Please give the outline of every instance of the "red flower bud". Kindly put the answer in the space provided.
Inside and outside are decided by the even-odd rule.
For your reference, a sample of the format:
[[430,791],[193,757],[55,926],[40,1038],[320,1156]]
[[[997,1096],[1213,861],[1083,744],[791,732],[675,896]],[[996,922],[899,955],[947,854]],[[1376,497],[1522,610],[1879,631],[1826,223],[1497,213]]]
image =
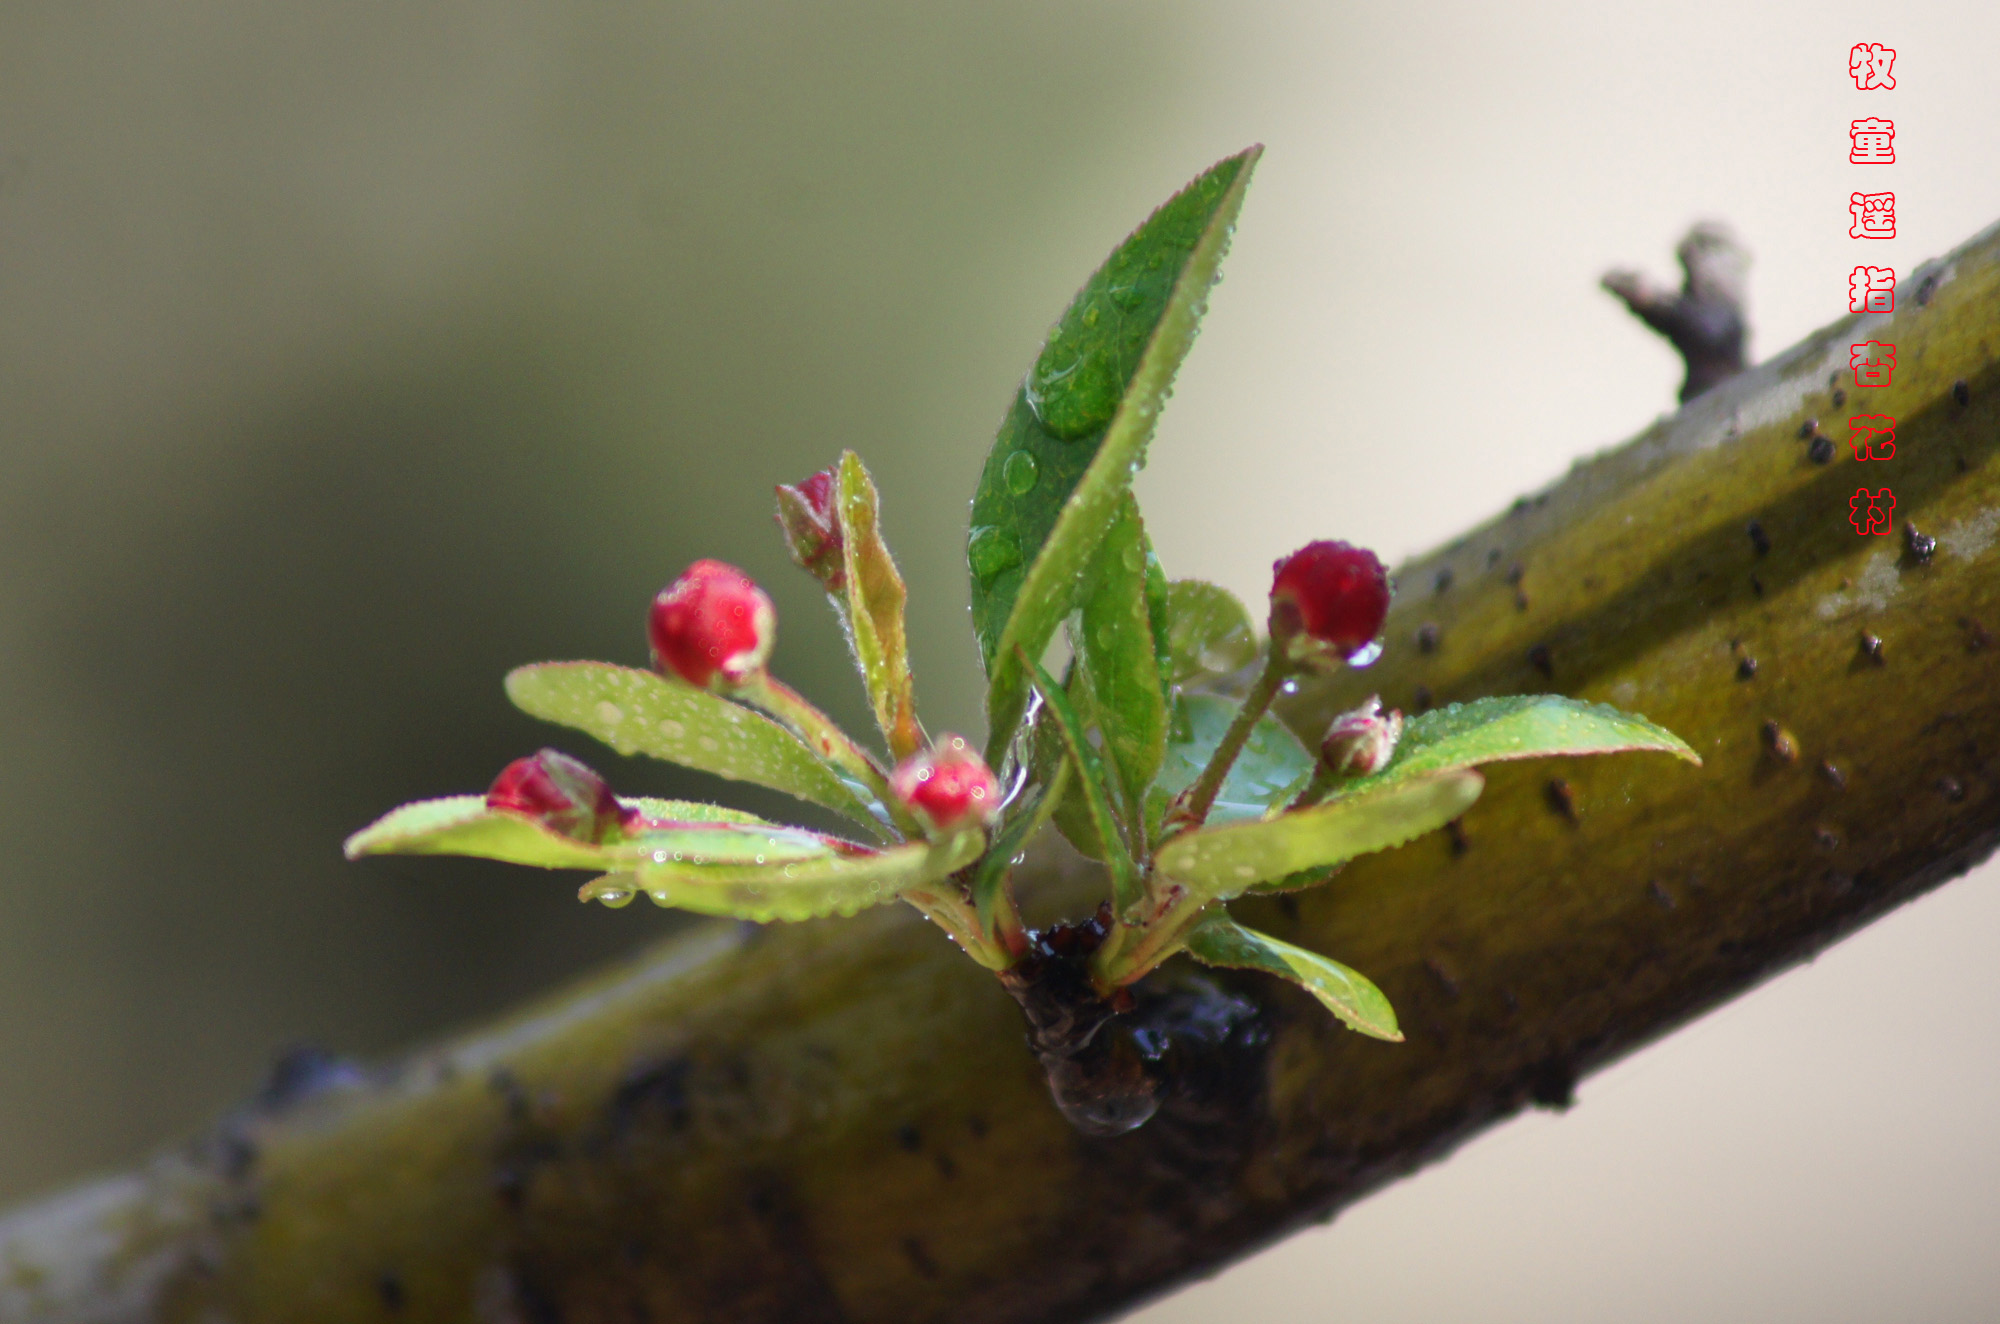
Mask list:
[[820,581],[829,592],[841,592],[846,585],[842,531],[835,505],[835,475],[829,470],[815,473],[797,486],[781,485],[776,486],[777,518],[794,561]]
[[700,560],[657,596],[650,613],[649,632],[656,664],[699,688],[731,689],[765,665],[775,639],[775,608],[766,594],[742,571],[716,560]]
[[1381,630],[1390,602],[1390,588],[1385,568],[1372,552],[1340,541],[1323,540],[1314,542],[1275,563],[1269,629],[1274,642],[1286,648],[1294,660],[1311,663],[1330,655],[1362,665],[1374,659],[1360,657]]
[[565,836],[593,843],[602,843],[639,818],[639,810],[621,804],[602,777],[586,765],[550,748],[512,762],[500,773],[485,796],[487,809],[524,815]]
[[984,827],[1000,810],[997,779],[976,751],[960,736],[944,736],[929,749],[905,760],[894,772],[890,786],[897,797],[914,809],[935,832],[948,833],[971,827]]
[[1370,696],[1361,706],[1335,718],[1321,744],[1321,758],[1328,771],[1345,776],[1362,776],[1378,771],[1387,764],[1400,738],[1403,727],[1403,715],[1393,709],[1386,717],[1381,714],[1379,696]]

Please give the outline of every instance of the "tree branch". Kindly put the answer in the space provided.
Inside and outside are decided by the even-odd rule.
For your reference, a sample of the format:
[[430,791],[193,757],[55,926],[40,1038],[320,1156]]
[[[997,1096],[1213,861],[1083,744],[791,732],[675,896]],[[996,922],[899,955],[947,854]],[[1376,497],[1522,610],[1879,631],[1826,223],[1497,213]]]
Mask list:
[[[1445,549],[1402,568],[1392,634],[1388,661],[1290,698],[1286,715],[1309,734],[1374,688],[1399,707],[1548,688],[1637,709],[1690,739],[1706,767],[1615,757],[1577,765],[1501,765],[1461,831],[1357,862],[1328,888],[1239,906],[1248,921],[1369,972],[1395,1000],[1410,1042],[1390,1046],[1347,1033],[1290,986],[1254,977],[1221,981],[1233,1069],[1188,1068],[1153,1123],[1118,1139],[1083,1138],[1057,1115],[1006,992],[903,907],[840,922],[768,928],[713,926],[488,1030],[365,1079],[308,1072],[147,1169],[21,1210],[0,1225],[0,1320],[487,1320],[1077,1321],[1121,1309],[1341,1207],[1530,1103],[1563,1105],[1578,1077],[1769,976],[1986,856],[2000,833],[2000,648],[2000,456],[2000,232],[1990,231],[1910,280],[1918,295],[1868,328],[1912,366],[1877,406],[1899,418],[1893,465],[1815,464],[1801,435],[1845,365],[1853,318],[1731,381]],[[1860,481],[1894,485],[1898,511],[1937,541],[1855,536],[1847,498]]]
[[1693,226],[1675,250],[1685,277],[1678,293],[1653,284],[1639,273],[1622,270],[1609,271],[1601,280],[1602,287],[1622,300],[1631,312],[1670,342],[1683,359],[1687,371],[1679,397],[1684,403],[1745,369],[1746,316],[1744,306],[1749,255],[1725,225],[1707,221]]

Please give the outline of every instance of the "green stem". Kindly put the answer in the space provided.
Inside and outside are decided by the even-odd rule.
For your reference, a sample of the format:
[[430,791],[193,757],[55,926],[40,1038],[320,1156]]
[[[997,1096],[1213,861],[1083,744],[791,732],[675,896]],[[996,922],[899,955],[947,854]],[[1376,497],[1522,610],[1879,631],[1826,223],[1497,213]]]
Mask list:
[[922,839],[925,835],[917,821],[892,793],[887,773],[868,751],[799,693],[761,670],[748,678],[736,692],[736,696],[768,712],[793,729],[823,759],[861,781],[886,808],[896,826],[907,839]]
[[1294,668],[1282,655],[1282,650],[1274,643],[1269,651],[1265,667],[1202,772],[1176,799],[1163,818],[1160,835],[1162,841],[1203,823],[1227,775],[1255,727]]

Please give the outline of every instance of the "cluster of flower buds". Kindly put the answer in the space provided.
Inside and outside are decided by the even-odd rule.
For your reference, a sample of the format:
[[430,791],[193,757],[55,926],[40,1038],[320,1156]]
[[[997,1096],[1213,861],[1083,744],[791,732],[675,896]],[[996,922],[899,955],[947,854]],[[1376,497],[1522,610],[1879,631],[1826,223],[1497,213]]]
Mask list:
[[735,689],[764,667],[776,639],[776,612],[770,598],[742,571],[721,561],[699,560],[656,597],[649,619],[649,634],[657,666],[698,687],[723,691]]
[[776,485],[777,518],[794,561],[821,582],[829,593],[839,593],[846,587],[843,536],[836,506],[835,474],[829,470],[817,472],[797,485]]
[[1388,763],[1402,734],[1404,719],[1400,711],[1391,710],[1386,716],[1382,714],[1379,696],[1370,696],[1362,705],[1335,718],[1321,743],[1320,752],[1322,764],[1330,774],[1342,777],[1360,777],[1379,771]]
[[1321,671],[1343,661],[1361,665],[1382,628],[1389,606],[1391,591],[1386,569],[1373,553],[1342,541],[1318,540],[1275,563],[1268,630],[1274,647],[1292,664]]
[[904,803],[910,806],[933,833],[944,835],[989,824],[999,811],[1000,799],[996,777],[978,753],[961,736],[949,735],[940,738],[930,749],[910,757],[897,768],[891,780],[892,791]]
[[546,747],[532,756],[515,760],[502,770],[485,795],[487,809],[525,815],[550,830],[572,839],[598,844],[614,839],[640,817],[638,809],[621,804],[601,776],[582,762]]

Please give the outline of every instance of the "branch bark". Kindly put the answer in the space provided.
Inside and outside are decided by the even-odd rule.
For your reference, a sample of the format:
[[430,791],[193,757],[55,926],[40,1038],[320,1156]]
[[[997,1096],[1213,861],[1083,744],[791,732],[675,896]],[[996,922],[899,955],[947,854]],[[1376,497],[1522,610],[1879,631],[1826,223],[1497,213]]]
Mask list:
[[[1708,762],[1699,770],[1633,757],[1574,765],[1502,764],[1460,832],[1359,861],[1327,889],[1240,906],[1249,922],[1368,971],[1396,1001],[1410,1042],[1388,1046],[1344,1032],[1306,997],[1272,979],[1224,980],[1235,1069],[1187,1072],[1153,1123],[1118,1139],[1083,1138],[1056,1114],[1007,993],[912,914],[895,907],[836,924],[708,928],[486,1031],[367,1078],[308,1072],[145,1169],[25,1207],[0,1224],[0,1320],[982,1321],[1085,1320],[1123,1308],[1335,1210],[1529,1104],[1564,1105],[1578,1076],[1669,1030],[1985,857],[2000,838],[2000,574],[2000,229],[1914,274],[1894,317],[1843,321],[1737,378],[1400,574],[1400,602],[1388,662],[1290,698],[1286,716],[1308,733],[1374,688],[1399,707],[1546,688],[1635,708],[1687,737]],[[1869,407],[1898,417],[1898,459],[1890,466],[1817,463],[1807,445],[1862,329],[1912,366]],[[1861,481],[1894,485],[1898,511],[1936,540],[1855,536],[1847,498]]]

